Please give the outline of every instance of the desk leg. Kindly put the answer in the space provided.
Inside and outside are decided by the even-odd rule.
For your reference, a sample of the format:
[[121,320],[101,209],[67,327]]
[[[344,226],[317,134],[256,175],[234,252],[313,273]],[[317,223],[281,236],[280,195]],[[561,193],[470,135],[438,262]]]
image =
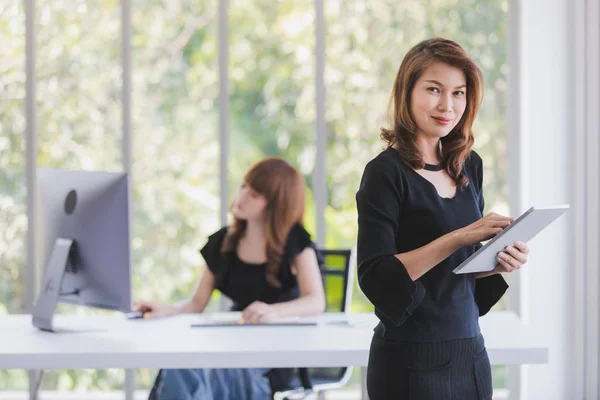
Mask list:
[[128,369],[126,370],[125,371],[125,399],[128,400],[134,400],[135,388],[135,370]]
[[369,400],[367,389],[366,378],[367,380],[367,367],[361,367],[361,389],[362,393],[361,398],[363,400]]
[[41,383],[43,375],[43,370],[28,370],[29,384],[29,400],[38,400],[38,396]]

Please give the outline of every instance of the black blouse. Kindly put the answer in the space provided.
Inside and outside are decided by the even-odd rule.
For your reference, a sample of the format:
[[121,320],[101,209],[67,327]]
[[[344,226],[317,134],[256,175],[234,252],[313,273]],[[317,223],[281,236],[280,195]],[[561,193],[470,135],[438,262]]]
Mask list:
[[[316,246],[311,240],[310,235],[301,224],[297,223],[293,226],[288,235],[278,275],[281,287],[273,287],[266,279],[266,263],[257,264],[247,263],[238,258],[237,251],[221,252],[223,241],[227,233],[228,227],[224,227],[210,236],[206,244],[200,251],[205,260],[208,267],[215,276],[215,287],[233,301],[232,311],[241,311],[255,301],[261,301],[268,304],[278,303],[293,300],[300,296],[297,280],[291,269],[295,257],[303,251],[307,246],[316,250]],[[269,371],[267,375],[274,391],[289,389],[294,377],[294,368],[276,368]],[[316,251],[320,266],[322,260]]]
[[421,247],[446,234],[481,219],[484,207],[482,188],[482,160],[474,150],[463,168],[469,180],[469,185],[464,189],[457,188],[455,198],[444,198],[439,195],[434,185],[402,161],[398,152],[392,146],[367,163],[356,198],[358,211],[358,273],[360,287],[375,307],[375,312],[381,322],[375,332],[407,342],[431,342],[475,337],[480,334],[478,317],[487,313],[509,287],[500,274],[476,280],[474,274],[454,274],[452,270],[479,248],[480,244],[459,249],[414,282],[403,264],[395,256]]
[[266,276],[266,263],[254,264],[242,261],[234,250],[227,252],[221,252],[223,241],[227,233],[228,227],[224,227],[209,237],[207,243],[200,251],[208,266],[215,276],[215,285],[217,289],[230,298],[233,302],[233,311],[240,311],[255,301],[259,301],[270,304],[288,301],[299,297],[299,290],[296,279],[291,270],[292,263],[296,256],[307,247],[317,248],[311,240],[310,235],[299,222],[293,226],[288,235],[285,247],[283,259],[279,269],[278,277],[281,287],[275,287],[268,283]]

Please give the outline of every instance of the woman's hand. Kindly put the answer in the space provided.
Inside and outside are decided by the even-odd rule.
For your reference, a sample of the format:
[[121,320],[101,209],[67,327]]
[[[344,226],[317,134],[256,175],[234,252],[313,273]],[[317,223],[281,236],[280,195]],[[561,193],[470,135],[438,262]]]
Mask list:
[[265,320],[276,318],[278,314],[276,306],[272,304],[267,304],[259,301],[255,301],[245,308],[242,313],[242,320],[247,323],[251,323],[255,324]]
[[495,236],[515,220],[512,218],[499,215],[495,213],[490,213],[477,221],[463,228],[457,230],[459,239],[461,246],[472,246],[480,242],[488,240]]
[[527,262],[529,251],[527,244],[518,240],[513,246],[508,246],[502,251],[498,253],[496,258],[498,263],[493,272],[497,273],[512,272],[521,268]]
[[144,313],[144,318],[150,318],[163,317],[176,314],[180,312],[178,307],[170,305],[166,305],[155,302],[147,301],[134,302],[133,311],[139,311]]

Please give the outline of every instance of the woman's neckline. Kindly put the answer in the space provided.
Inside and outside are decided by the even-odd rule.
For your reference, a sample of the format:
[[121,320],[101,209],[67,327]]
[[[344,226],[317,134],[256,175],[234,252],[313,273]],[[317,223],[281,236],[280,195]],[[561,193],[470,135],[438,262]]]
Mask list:
[[[434,164],[424,163],[424,165],[423,169],[435,172],[440,171],[445,169],[443,163],[438,164]],[[399,154],[398,150],[393,146],[389,146],[387,150],[391,150],[392,151],[397,155]],[[404,161],[399,156],[399,158],[403,163]]]
[[261,262],[260,263],[254,262],[249,262],[242,259],[237,252],[238,251],[234,251],[235,257],[243,264],[247,265],[260,267],[261,266],[265,266],[267,263],[267,261]]
[[[401,158],[397,156],[397,160],[402,164],[415,175],[421,180],[423,181],[434,190],[437,197],[445,201],[450,201],[450,202],[454,201],[458,198],[460,193],[463,192],[461,188],[457,186],[453,197],[447,197],[441,196],[436,187],[432,182],[415,170]],[[393,152],[397,155],[399,154],[397,150],[391,146],[386,149]],[[429,163],[424,165],[430,165]]]

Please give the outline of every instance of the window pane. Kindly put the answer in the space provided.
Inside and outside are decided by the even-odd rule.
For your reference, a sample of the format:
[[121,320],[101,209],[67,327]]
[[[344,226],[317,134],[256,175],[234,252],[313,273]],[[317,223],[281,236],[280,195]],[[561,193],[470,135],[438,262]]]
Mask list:
[[[0,66],[0,274],[3,278],[0,282],[0,315],[11,313],[26,313],[25,276],[26,272],[27,194],[26,190],[25,119],[24,110],[25,88],[25,16],[22,2],[3,2],[0,6],[0,57],[1,61]],[[23,370],[0,370],[0,390],[27,390],[27,376]]]
[[[230,194],[233,195],[244,174],[253,163],[266,156],[282,156],[298,168],[310,186],[315,157],[315,144],[314,121],[315,116],[314,93],[314,3],[285,0],[276,2],[263,0],[231,0],[229,7],[229,46],[230,112],[230,132],[231,154],[229,162],[230,170]],[[309,230],[314,227],[314,214],[310,215],[312,208],[312,198],[309,193],[306,222]]]
[[[86,170],[98,170],[121,171],[121,120],[121,50],[120,8],[118,0],[38,0],[36,4],[36,37],[37,55],[36,59],[38,130],[38,166]],[[66,371],[50,371],[44,376],[42,388],[48,390],[106,390],[122,386],[123,374],[122,370],[70,370]],[[78,307],[59,304],[58,312],[87,314],[102,312],[88,307]],[[45,267],[41,263],[39,271]]]
[[24,12],[21,3],[11,3],[10,5],[0,6],[0,39],[3,43],[0,47],[0,57],[3,61],[0,67],[0,225],[0,275],[11,278],[0,281],[0,314],[25,312],[26,305],[25,286],[26,244],[27,217],[26,212],[27,195],[26,188],[25,132],[26,128],[24,110],[25,88],[25,51]]
[[121,170],[121,114],[120,9],[118,0],[40,0],[37,4],[37,43],[38,51],[36,63],[39,146],[38,165],[45,167],[71,168],[89,170]]
[[[219,150],[217,98],[218,92],[217,43],[217,2],[212,0],[151,1],[134,0],[133,5],[132,29],[133,65],[133,238],[134,294],[136,299],[154,300],[169,303],[188,298],[192,293],[204,261],[198,251],[208,236],[219,228]],[[137,388],[150,388],[157,371],[144,369],[137,374]]]
[[[485,78],[485,94],[483,103],[474,128],[476,139],[475,149],[480,153],[484,161],[484,191],[486,198],[486,212],[492,210],[508,213],[507,199],[506,130],[507,22],[507,2],[503,0],[467,0],[459,2],[444,0],[433,3],[412,1],[398,2],[384,0],[346,2],[333,0],[326,2],[326,86],[327,90],[326,115],[330,135],[327,157],[328,186],[330,201],[327,217],[328,245],[353,245],[356,239],[356,220],[355,195],[365,164],[384,149],[384,142],[379,138],[380,128],[388,125],[387,108],[394,79],[403,56],[418,41],[438,35],[455,40],[479,63]],[[357,289],[356,293],[355,310],[370,308],[367,301]]]

